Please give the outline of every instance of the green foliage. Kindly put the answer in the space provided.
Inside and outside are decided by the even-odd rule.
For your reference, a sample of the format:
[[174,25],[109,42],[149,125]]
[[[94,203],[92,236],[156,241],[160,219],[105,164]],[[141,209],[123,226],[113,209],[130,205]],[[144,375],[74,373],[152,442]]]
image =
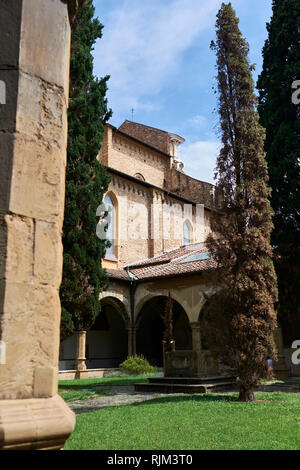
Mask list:
[[248,61],[249,45],[242,36],[238,25],[239,21],[232,7],[223,3],[218,13],[216,26],[217,40],[212,46],[217,56],[218,85],[220,128],[222,147],[218,157],[216,173],[218,190],[224,195],[223,208],[224,217],[215,218],[212,223],[212,233],[208,238],[207,243],[219,266],[218,279],[223,288],[210,303],[206,320],[206,337],[214,354],[224,364],[230,367],[239,378],[241,400],[253,400],[252,390],[257,381],[268,374],[267,359],[275,356],[272,334],[276,325],[276,316],[274,310],[274,303],[277,299],[276,278],[273,266],[270,262],[272,251],[269,240],[272,228],[272,212],[268,198],[271,193],[267,185],[268,177],[267,166],[264,156],[264,129],[260,126],[256,107],[257,103],[251,72],[253,68]]
[[106,93],[108,76],[100,79],[93,76],[93,59],[91,51],[96,40],[102,36],[102,26],[97,18],[93,18],[94,8],[90,0],[86,7],[82,9],[72,26],[70,78],[70,95],[68,115],[68,133],[65,214],[63,229],[64,258],[63,263],[63,278],[60,292],[62,305],[61,340],[76,330],[90,329],[100,311],[99,295],[100,291],[106,288],[108,282],[105,271],[100,264],[105,252],[105,243],[96,237],[96,228],[98,221],[96,215],[97,207],[102,203],[103,195],[107,189],[110,179],[103,165],[98,162],[97,157],[100,149],[104,131],[104,125],[111,115],[111,111],[107,109]]
[[120,364],[120,368],[121,372],[126,373],[130,375],[146,374],[155,373],[157,369],[148,362],[143,355],[140,356],[136,355],[128,358],[122,363]]
[[261,123],[266,129],[265,149],[267,153],[266,158],[268,164],[272,193],[271,204],[275,212],[274,222],[275,228],[272,234],[272,241],[275,251],[275,266],[278,278],[279,296],[279,315],[283,324],[286,341],[290,342],[299,336],[300,331],[300,180],[300,106],[292,103],[292,83],[300,78],[300,5],[299,0],[273,0],[273,14],[270,22],[267,26],[268,36],[263,49],[263,70],[258,80],[257,87],[259,91],[259,104],[258,109]]

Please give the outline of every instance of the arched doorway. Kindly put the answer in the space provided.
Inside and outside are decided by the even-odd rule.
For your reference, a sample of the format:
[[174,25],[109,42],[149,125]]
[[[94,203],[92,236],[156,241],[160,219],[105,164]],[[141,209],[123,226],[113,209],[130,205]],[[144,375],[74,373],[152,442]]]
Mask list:
[[127,358],[128,350],[127,325],[127,321],[125,309],[121,302],[114,298],[107,297],[101,301],[101,311],[94,324],[91,329],[87,332],[86,345],[86,364],[88,369],[101,368],[115,368]]
[[[125,307],[118,299],[111,297],[106,297],[101,302],[101,310],[94,324],[86,335],[86,365],[88,369],[109,368],[116,368],[127,358],[128,350],[127,327],[129,322]],[[77,340],[76,335],[72,335],[61,343],[60,348],[60,357],[59,366],[60,370],[74,370],[76,367],[76,352]]]
[[[162,317],[164,314],[167,296],[157,296],[146,302],[143,306],[138,316],[136,327],[136,348],[137,354],[143,354],[152,365],[162,367],[163,363],[162,341],[163,341],[164,326]],[[183,308],[178,302],[174,300],[173,307],[173,329],[175,340],[176,350],[182,350],[191,349],[192,341],[191,330],[188,318]]]

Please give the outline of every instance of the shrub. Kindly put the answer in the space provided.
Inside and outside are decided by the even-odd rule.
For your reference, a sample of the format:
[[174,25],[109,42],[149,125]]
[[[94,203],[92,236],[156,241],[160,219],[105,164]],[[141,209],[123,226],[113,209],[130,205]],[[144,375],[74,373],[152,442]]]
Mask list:
[[132,375],[136,375],[150,373],[155,373],[157,369],[148,362],[143,355],[140,356],[136,355],[126,359],[123,363],[120,364],[120,371],[127,374]]

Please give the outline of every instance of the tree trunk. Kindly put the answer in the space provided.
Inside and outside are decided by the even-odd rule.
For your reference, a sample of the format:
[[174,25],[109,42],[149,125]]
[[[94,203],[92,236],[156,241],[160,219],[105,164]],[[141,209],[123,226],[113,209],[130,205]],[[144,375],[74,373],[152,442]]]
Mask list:
[[243,385],[240,385],[240,390],[239,394],[238,401],[245,402],[251,402],[255,401],[253,390],[251,387]]

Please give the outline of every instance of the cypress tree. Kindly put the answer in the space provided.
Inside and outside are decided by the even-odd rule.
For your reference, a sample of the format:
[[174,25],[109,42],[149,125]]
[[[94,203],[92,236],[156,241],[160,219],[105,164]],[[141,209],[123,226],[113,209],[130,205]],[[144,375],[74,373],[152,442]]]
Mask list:
[[271,240],[274,247],[274,261],[278,278],[279,298],[278,312],[283,328],[285,341],[291,342],[299,338],[300,332],[300,170],[300,106],[292,102],[293,83],[300,79],[300,5],[299,0],[273,0],[273,14],[270,22],[267,26],[268,36],[263,49],[263,70],[258,80],[257,87],[259,91],[259,104],[258,109],[262,126],[266,129],[265,151],[268,164],[272,193],[271,204],[275,213],[274,222],[274,229]]
[[248,61],[249,46],[239,30],[239,21],[230,3],[227,5],[223,3],[217,15],[216,29],[217,39],[211,46],[217,57],[218,107],[222,145],[217,161],[216,175],[218,189],[223,193],[223,217],[215,218],[212,223],[212,232],[207,241],[209,249],[213,252],[218,265],[217,276],[222,289],[211,301],[205,319],[207,337],[210,348],[215,356],[236,373],[239,379],[239,401],[254,401],[253,388],[260,378],[268,375],[267,359],[275,356],[272,333],[276,325],[274,306],[277,294],[275,273],[272,261],[272,249],[269,241],[272,228],[272,210],[268,199],[270,191],[267,185],[268,176],[264,153],[264,129],[260,126],[256,107],[257,101],[251,72],[253,68]]
[[63,228],[63,245],[64,249],[63,266],[63,278],[60,292],[62,305],[61,340],[72,334],[74,330],[88,330],[94,322],[100,311],[99,292],[107,286],[107,277],[104,269],[102,269],[101,261],[105,254],[105,242],[96,237],[97,218],[96,213],[97,207],[102,203],[103,195],[107,189],[110,179],[105,170],[104,166],[96,160],[100,149],[104,131],[104,125],[111,115],[111,111],[107,107],[106,96],[108,75],[101,79],[96,78],[93,74],[93,64],[92,49],[97,39],[102,37],[102,31],[103,27],[94,15],[95,10],[90,0],[80,12],[72,25],[70,76],[70,95],[68,115],[68,134],[67,155],[65,212]]

